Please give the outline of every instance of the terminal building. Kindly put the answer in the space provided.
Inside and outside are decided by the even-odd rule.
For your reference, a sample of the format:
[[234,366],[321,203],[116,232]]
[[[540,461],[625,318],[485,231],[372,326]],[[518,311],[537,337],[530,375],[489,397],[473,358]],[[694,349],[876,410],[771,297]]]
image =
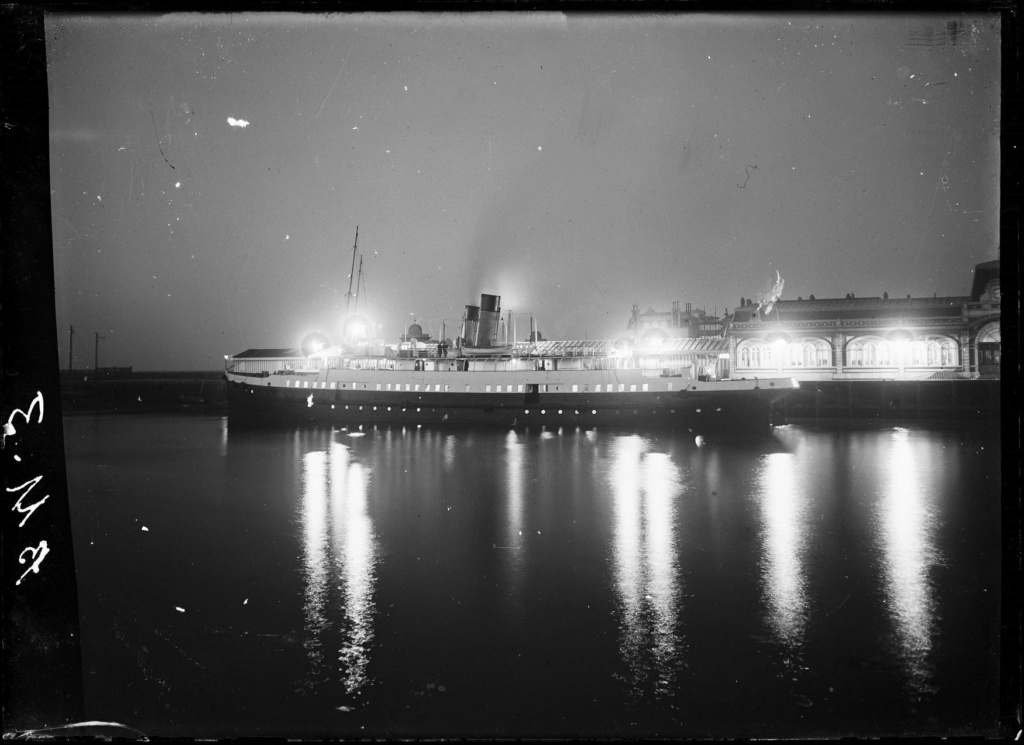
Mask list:
[[856,297],[851,294],[844,298],[779,300],[766,316],[756,305],[745,301],[726,320],[724,334],[732,367],[732,377],[793,377],[799,380],[906,380],[999,378],[1000,357],[1000,313],[999,260],[976,265],[971,295],[922,298]]

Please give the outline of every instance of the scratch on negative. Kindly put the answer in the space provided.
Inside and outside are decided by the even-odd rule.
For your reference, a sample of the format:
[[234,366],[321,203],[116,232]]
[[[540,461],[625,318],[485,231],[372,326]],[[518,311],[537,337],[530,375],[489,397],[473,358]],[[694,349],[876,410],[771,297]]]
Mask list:
[[347,62],[347,59],[351,50],[351,41],[338,74],[322,104],[315,118],[318,118],[338,81],[342,73]]

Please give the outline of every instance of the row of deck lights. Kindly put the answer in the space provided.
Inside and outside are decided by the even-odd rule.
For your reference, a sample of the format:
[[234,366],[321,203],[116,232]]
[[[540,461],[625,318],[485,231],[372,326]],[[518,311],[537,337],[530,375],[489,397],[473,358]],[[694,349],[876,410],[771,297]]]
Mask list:
[[[544,409],[540,410],[541,415],[546,415],[546,410]],[[695,413],[702,413],[701,408],[695,409]],[[577,410],[573,410],[575,415],[579,415],[581,411]],[[563,410],[560,409],[556,412],[560,415],[563,415]],[[529,414],[530,410],[525,408],[524,414]],[[592,415],[596,415],[596,409],[591,410]],[[379,408],[373,405],[372,410],[375,411]],[[359,405],[358,410],[362,411],[364,407]],[[671,415],[676,413],[674,409],[670,410]],[[331,403],[331,410],[335,409],[335,405]],[[392,407],[387,407],[387,411],[392,411]],[[403,412],[408,411],[404,406],[402,409]],[[421,413],[421,408],[417,408],[416,411]],[[349,405],[345,405],[345,410],[349,409]],[[717,408],[716,411],[721,411],[721,408]],[[638,410],[634,410],[634,414],[638,412]]]

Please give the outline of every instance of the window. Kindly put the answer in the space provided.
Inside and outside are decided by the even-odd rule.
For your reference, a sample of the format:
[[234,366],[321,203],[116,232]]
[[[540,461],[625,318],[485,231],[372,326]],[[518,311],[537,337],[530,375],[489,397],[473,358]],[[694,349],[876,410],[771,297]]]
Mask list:
[[642,385],[642,391],[647,392],[649,389],[649,384],[645,384],[647,383],[643,384]]
[[815,366],[815,361],[814,348],[810,343],[803,345],[803,366],[807,367],[811,367]]
[[491,392],[491,384],[490,386],[489,384],[485,386],[485,392]]
[[860,343],[853,343],[848,348],[848,364],[852,366],[858,366],[862,364],[862,349]]
[[382,389],[382,385],[378,383],[377,385],[376,383],[376,390],[380,390]]
[[635,384],[631,384],[630,387],[630,391],[632,392],[636,392],[637,388]]
[[595,384],[595,392],[601,392],[601,384]]
[[471,390],[471,386],[467,384],[465,386],[465,392],[470,392]]
[[869,342],[864,347],[864,364],[867,365],[872,366],[876,364],[876,349],[874,344]]
[[517,387],[517,392],[518,392],[522,393],[524,390],[524,386],[523,384],[519,384]]
[[579,388],[578,384],[573,384],[572,387],[572,392],[578,392],[578,388]]
[[618,389],[620,392],[624,392],[625,388],[625,385],[623,384],[619,384]]
[[750,351],[748,347],[742,347],[740,354],[740,362],[741,366],[746,367],[750,367]]
[[441,384],[436,384],[435,387],[435,392],[437,392],[441,391]]

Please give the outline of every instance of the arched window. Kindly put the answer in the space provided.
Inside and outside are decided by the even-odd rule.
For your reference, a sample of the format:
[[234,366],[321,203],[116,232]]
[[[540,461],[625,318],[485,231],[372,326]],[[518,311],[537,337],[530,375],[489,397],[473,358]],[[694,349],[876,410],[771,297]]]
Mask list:
[[939,346],[937,342],[933,341],[927,344],[927,365],[934,366],[939,363]]
[[890,352],[890,345],[886,342],[881,342],[878,347],[878,363],[882,366],[889,366],[891,357]]
[[808,343],[803,345],[803,365],[806,367],[813,367],[815,363],[814,347]]
[[955,362],[952,343],[947,341],[942,344],[941,349],[941,364],[944,366],[948,366],[956,364]]
[[849,346],[848,351],[848,364],[854,366],[858,366],[862,364],[862,349],[860,343],[854,343]]
[[875,344],[868,342],[864,347],[864,364],[868,366],[874,366],[876,363],[876,353]]
[[817,362],[818,366],[830,366],[831,363],[829,351],[828,347],[822,343],[817,344]]
[[919,342],[913,342],[911,346],[911,365],[920,366],[925,363],[925,343],[917,341]]
[[741,349],[740,358],[740,362],[743,367],[750,367],[750,352],[749,347],[745,346]]
[[799,344],[794,343],[789,345],[789,350],[790,364],[793,366],[799,366],[801,363],[800,348]]

